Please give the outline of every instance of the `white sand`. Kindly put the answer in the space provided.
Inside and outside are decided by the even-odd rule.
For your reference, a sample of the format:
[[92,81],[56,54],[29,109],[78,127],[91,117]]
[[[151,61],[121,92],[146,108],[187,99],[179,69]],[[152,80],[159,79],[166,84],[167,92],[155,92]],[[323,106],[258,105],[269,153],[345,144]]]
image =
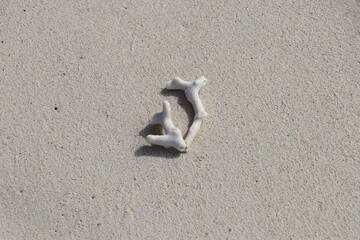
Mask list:
[[[0,239],[281,239],[360,239],[360,8],[357,0],[321,1],[198,1],[117,1],[83,0],[79,1],[1,0],[0,11]],[[161,101],[169,100],[173,110],[174,122],[184,133],[193,112],[181,93],[161,92],[167,82],[176,76],[191,81],[204,74],[210,80],[200,95],[209,115],[191,146],[189,154],[180,154],[157,147],[149,147],[142,136],[155,130],[146,127],[148,118],[161,109]]]

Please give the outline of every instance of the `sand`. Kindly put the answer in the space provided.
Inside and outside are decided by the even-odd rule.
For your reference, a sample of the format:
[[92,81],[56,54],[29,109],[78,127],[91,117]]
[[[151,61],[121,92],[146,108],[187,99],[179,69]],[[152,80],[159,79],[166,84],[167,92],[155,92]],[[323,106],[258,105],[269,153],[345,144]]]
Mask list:
[[[359,2],[355,0],[329,1],[148,1],[82,0],[78,1],[0,0],[0,239],[288,239],[360,239],[360,11]],[[150,147],[143,137],[158,130],[147,126],[148,117],[161,110],[161,101],[168,100],[172,106],[174,124],[185,133],[194,111],[181,92],[163,91],[166,82],[177,76],[191,82],[203,74],[209,81],[200,94],[208,114],[188,153],[182,154],[159,147]]]

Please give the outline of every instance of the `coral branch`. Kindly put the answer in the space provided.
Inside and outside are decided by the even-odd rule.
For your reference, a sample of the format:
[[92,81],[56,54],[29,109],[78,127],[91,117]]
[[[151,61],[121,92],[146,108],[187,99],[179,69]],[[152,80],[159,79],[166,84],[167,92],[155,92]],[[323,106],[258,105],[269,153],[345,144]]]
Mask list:
[[207,114],[199,97],[199,92],[202,87],[206,85],[207,79],[203,76],[192,82],[193,83],[187,82],[178,77],[171,81],[167,83],[166,88],[170,90],[184,90],[187,100],[192,103],[195,113],[194,119],[192,124],[188,131],[185,141],[188,147],[197,133],[201,125],[203,120],[207,115]]
[[149,120],[149,124],[158,124],[162,126],[165,132],[165,135],[149,135],[145,138],[147,142],[153,145],[158,145],[162,146],[166,148],[172,147],[176,149],[181,152],[185,152],[187,146],[182,136],[181,130],[175,127],[171,119],[171,108],[169,102],[165,101],[163,103],[163,112],[157,113]]

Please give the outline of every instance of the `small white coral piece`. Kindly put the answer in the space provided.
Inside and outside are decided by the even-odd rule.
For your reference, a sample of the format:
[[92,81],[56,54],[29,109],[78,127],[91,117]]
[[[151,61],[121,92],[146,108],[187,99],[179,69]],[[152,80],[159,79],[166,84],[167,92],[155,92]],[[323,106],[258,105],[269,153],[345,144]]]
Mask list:
[[175,127],[171,119],[171,108],[169,102],[165,101],[163,103],[163,112],[157,113],[149,120],[149,124],[158,124],[162,126],[164,130],[165,134],[163,135],[150,135],[146,136],[146,141],[153,145],[159,145],[168,148],[172,147],[176,149],[181,152],[185,151],[187,146],[182,136],[181,130]]
[[193,106],[195,113],[194,119],[192,124],[188,131],[185,141],[188,147],[192,141],[197,133],[201,125],[203,120],[207,115],[207,114],[199,97],[199,92],[202,87],[206,85],[207,79],[203,76],[193,82],[189,82],[185,81],[178,77],[171,81],[167,82],[166,88],[170,90],[183,90],[185,93],[187,99]]

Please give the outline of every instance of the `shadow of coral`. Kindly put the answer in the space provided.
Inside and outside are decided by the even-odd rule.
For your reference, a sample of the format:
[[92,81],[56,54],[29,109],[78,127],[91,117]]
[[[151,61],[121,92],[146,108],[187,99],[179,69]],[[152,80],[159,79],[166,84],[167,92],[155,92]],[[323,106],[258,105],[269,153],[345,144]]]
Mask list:
[[187,100],[185,95],[184,91],[180,90],[173,90],[163,89],[160,93],[165,96],[174,96],[178,98],[178,105],[180,105],[185,112],[187,116],[189,122],[187,128],[189,128],[190,127],[194,117],[195,113],[191,103]]
[[134,155],[137,157],[146,156],[156,157],[171,158],[176,158],[180,156],[180,152],[172,148],[166,149],[164,147],[158,146],[152,145],[154,146],[148,146],[146,145],[141,147],[136,150]]
[[149,124],[139,132],[139,135],[143,137],[143,138],[147,138],[145,137],[150,134],[153,135],[162,135],[162,133],[163,131],[161,126],[159,125],[153,125]]

